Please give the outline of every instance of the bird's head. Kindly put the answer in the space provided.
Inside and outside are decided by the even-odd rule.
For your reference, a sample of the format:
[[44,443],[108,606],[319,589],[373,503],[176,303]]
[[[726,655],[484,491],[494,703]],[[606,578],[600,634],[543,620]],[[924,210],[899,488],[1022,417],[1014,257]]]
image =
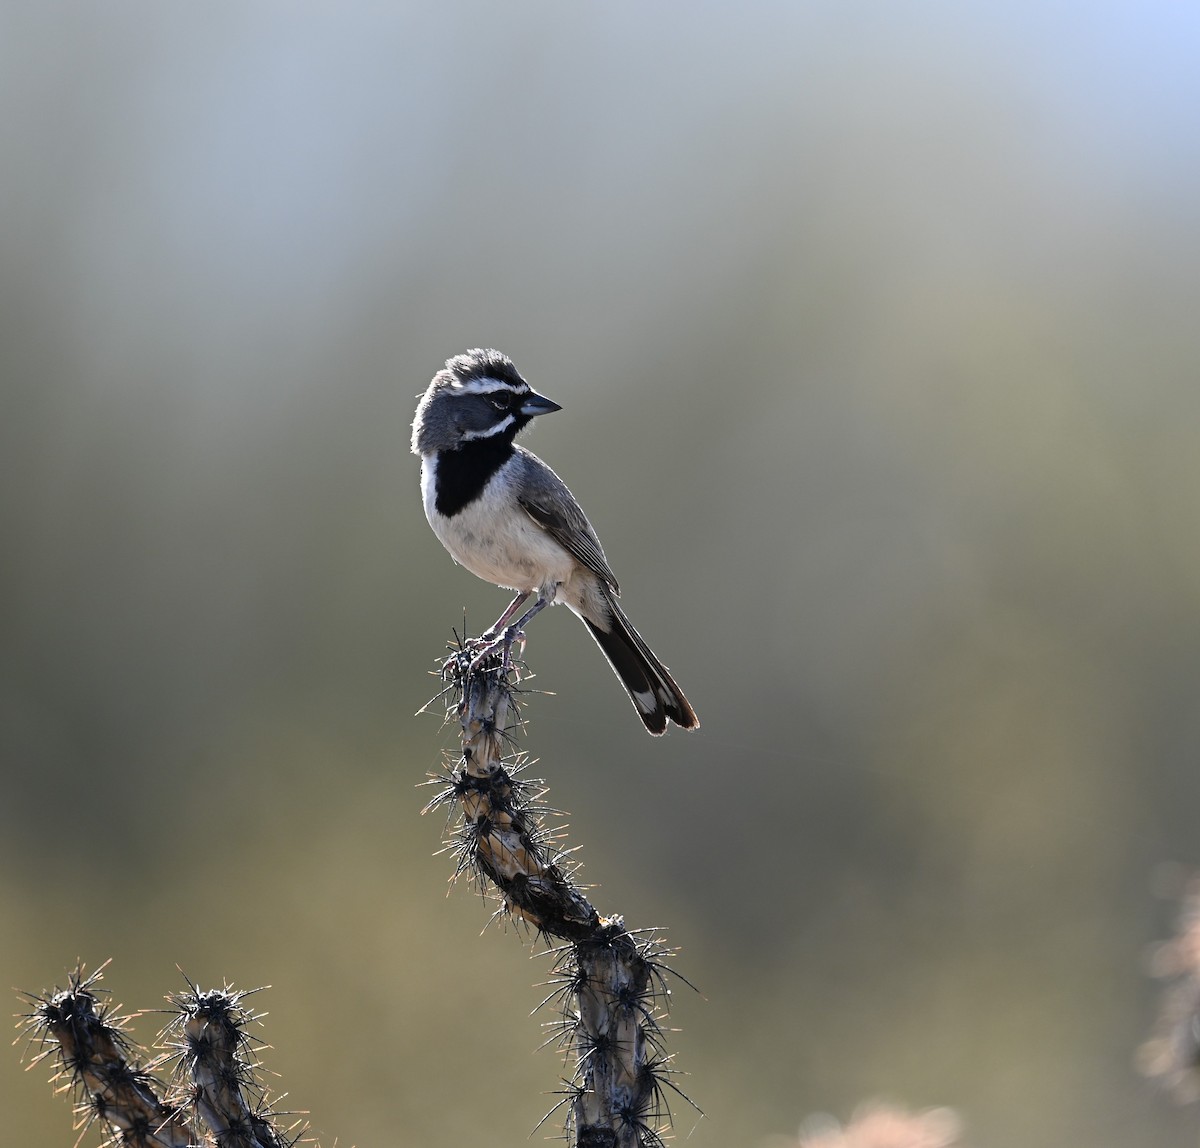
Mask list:
[[533,391],[508,357],[493,349],[474,349],[448,359],[444,368],[435,375],[419,402],[413,424],[412,451],[421,456],[448,450],[457,450],[474,441],[511,441],[534,417],[562,409],[559,405]]

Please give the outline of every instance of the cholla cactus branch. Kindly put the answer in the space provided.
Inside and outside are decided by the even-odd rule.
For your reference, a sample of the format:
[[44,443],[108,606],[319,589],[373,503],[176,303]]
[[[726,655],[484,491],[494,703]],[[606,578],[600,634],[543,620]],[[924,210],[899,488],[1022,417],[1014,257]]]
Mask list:
[[500,659],[498,655],[478,671],[468,672],[465,657],[451,660],[463,676],[452,678],[458,688],[457,709],[462,730],[462,756],[447,778],[450,784],[431,804],[431,808],[453,800],[462,811],[461,835],[453,844],[460,857],[460,867],[488,880],[501,893],[506,910],[547,935],[579,940],[591,935],[599,923],[599,915],[570,879],[571,864],[566,853],[556,847],[556,838],[545,827],[534,803],[545,791],[515,778],[523,762],[513,754],[511,771],[505,768],[504,750],[511,745],[520,719],[511,679],[499,673]]
[[256,1082],[257,1061],[252,1054],[258,1043],[246,1031],[246,1025],[259,1022],[261,1017],[244,1008],[241,1002],[250,992],[234,992],[230,987],[204,992],[189,983],[189,990],[169,998],[178,1012],[159,1037],[176,1063],[176,1080],[190,1080],[189,1095],[198,1117],[213,1134],[220,1148],[285,1148],[295,1142],[273,1125],[264,1090]]
[[97,1121],[108,1128],[111,1143],[146,1148],[187,1148],[198,1143],[198,1136],[179,1105],[164,1100],[162,1085],[141,1065],[123,1028],[129,1018],[120,1016],[98,996],[106,990],[95,990],[104,967],[87,977],[81,964],[69,975],[67,988],[31,998],[36,1007],[24,1020],[24,1034],[42,1048],[32,1064],[51,1058],[56,1065],[51,1081],[62,1091],[71,1090],[76,1098],[76,1128],[83,1129]]
[[668,955],[654,937],[639,937],[627,930],[621,916],[602,917],[573,879],[576,869],[558,835],[545,826],[546,809],[537,804],[546,790],[518,776],[526,763],[514,740],[521,725],[515,674],[499,654],[475,665],[469,648],[455,652],[441,668],[452,698],[447,715],[461,727],[461,752],[441,779],[447,783],[427,808],[452,804],[461,815],[449,841],[458,858],[458,872],[468,871],[481,885],[494,887],[507,913],[533,927],[542,936],[569,942],[557,951],[555,999],[562,1008],[562,1020],[554,1026],[573,1073],[567,1092],[567,1139],[581,1148],[648,1148],[661,1143],[661,1124],[670,1116],[663,1098],[670,1077],[660,1045],[659,1013],[667,998],[662,960]]
[[[670,1115],[662,1095],[668,1084],[667,1058],[662,1054],[657,1005],[666,998],[662,967],[654,958],[661,953],[655,941],[632,937],[619,917],[603,923],[593,936],[573,946],[569,961],[575,966],[576,1000],[567,1009],[569,1045],[575,1050],[577,1091],[569,1118],[579,1144],[647,1147],[661,1143],[658,1127]],[[602,1137],[611,1132],[611,1141]]]
[[[149,1148],[289,1148],[298,1138],[279,1132],[267,1107],[265,1091],[257,1082],[253,1049],[260,1046],[245,1031],[246,1026],[261,1019],[240,1005],[247,993],[225,988],[204,993],[189,982],[188,991],[168,997],[176,1014],[158,1036],[163,1054],[143,1067],[124,1029],[127,1019],[99,1001],[95,986],[104,968],[87,977],[81,966],[69,976],[68,989],[31,997],[36,1007],[23,1020],[24,1035],[40,1048],[32,1063],[53,1058],[56,1068],[51,1082],[76,1093],[77,1128],[100,1122],[109,1130],[108,1144]],[[174,1061],[176,1075],[168,1088],[152,1072]]]

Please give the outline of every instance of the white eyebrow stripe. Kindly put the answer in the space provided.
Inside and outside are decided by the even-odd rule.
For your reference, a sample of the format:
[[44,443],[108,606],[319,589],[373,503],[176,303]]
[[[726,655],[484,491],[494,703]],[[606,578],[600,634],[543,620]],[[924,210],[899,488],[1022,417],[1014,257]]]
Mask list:
[[504,391],[516,394],[527,394],[530,389],[527,383],[515,384],[488,377],[478,377],[460,381],[456,380],[452,382],[452,388],[459,393],[480,395]]
[[515,420],[513,415],[509,414],[502,420],[486,430],[465,432],[461,435],[464,441],[475,440],[491,437],[502,432],[514,424]]

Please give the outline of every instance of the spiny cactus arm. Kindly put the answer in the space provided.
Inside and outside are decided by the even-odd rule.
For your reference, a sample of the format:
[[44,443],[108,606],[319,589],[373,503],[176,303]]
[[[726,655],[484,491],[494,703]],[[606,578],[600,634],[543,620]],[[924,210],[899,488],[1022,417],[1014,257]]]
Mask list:
[[[291,1148],[304,1130],[280,1132],[256,1074],[259,1067],[252,1054],[261,1044],[247,1034],[246,1026],[261,1019],[240,1004],[250,992],[235,992],[230,986],[205,993],[189,982],[187,991],[168,997],[175,1014],[159,1034],[158,1045],[164,1052],[143,1067],[124,1028],[128,1020],[98,998],[107,991],[95,987],[107,964],[88,977],[81,964],[70,976],[67,989],[28,997],[36,1007],[22,1019],[23,1037],[38,1050],[31,1063],[52,1059],[55,1066],[52,1082],[76,1094],[77,1129],[99,1122],[109,1131],[108,1144],[125,1148]],[[169,1088],[152,1073],[173,1062],[175,1076]]]
[[664,1098],[671,1074],[662,1051],[658,1020],[667,1000],[664,959],[669,955],[655,936],[630,933],[620,916],[602,917],[573,879],[579,868],[559,833],[547,828],[546,817],[555,812],[539,804],[546,788],[520,776],[526,762],[515,744],[521,724],[516,673],[498,655],[475,666],[470,648],[453,654],[442,666],[451,699],[447,716],[461,729],[461,751],[437,780],[446,784],[426,809],[448,806],[461,816],[451,827],[449,843],[458,859],[455,876],[465,873],[500,894],[502,911],[533,927],[540,935],[568,942],[556,952],[553,999],[560,1005],[561,1018],[552,1028],[573,1072],[566,1091],[568,1143],[591,1148],[649,1148],[661,1144],[661,1132],[669,1113]]
[[175,1061],[176,1081],[189,1096],[199,1120],[209,1129],[220,1148],[289,1148],[302,1134],[291,1128],[286,1133],[277,1127],[263,1088],[257,1083],[258,1062],[254,1054],[261,1044],[247,1032],[247,1026],[262,1019],[241,1004],[255,990],[237,992],[227,985],[221,989],[203,991],[189,982],[188,990],[168,997],[177,1013],[160,1034],[160,1043],[169,1050],[166,1058]]
[[576,1055],[574,1093],[568,1127],[574,1130],[578,1145],[611,1145],[615,1148],[649,1148],[662,1144],[661,1134],[670,1115],[664,1094],[668,1088],[689,1099],[673,1085],[658,1020],[666,1002],[665,968],[658,959],[668,955],[653,936],[635,937],[625,930],[621,918],[605,922],[595,935],[572,946],[571,965],[576,969],[574,1000],[564,1010],[564,1045]]
[[546,789],[520,778],[521,761],[510,751],[507,769],[503,750],[515,748],[514,735],[521,722],[512,681],[489,667],[499,666],[499,656],[479,671],[469,671],[464,660],[451,660],[462,676],[452,679],[459,692],[457,710],[462,731],[461,758],[441,779],[450,783],[426,809],[455,802],[463,817],[452,845],[460,861],[456,873],[469,872],[494,887],[502,895],[505,910],[547,935],[575,939],[589,936],[599,924],[599,915],[570,879],[576,867],[544,820],[549,811],[537,804]]

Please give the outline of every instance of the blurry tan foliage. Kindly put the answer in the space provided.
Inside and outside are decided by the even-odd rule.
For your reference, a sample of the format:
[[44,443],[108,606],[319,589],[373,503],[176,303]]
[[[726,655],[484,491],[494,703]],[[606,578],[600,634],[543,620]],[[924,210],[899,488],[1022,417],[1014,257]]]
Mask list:
[[1138,1050],[1138,1064],[1144,1073],[1162,1081],[1179,1102],[1190,1103],[1200,1099],[1200,873],[1188,873],[1176,867],[1164,867],[1160,872],[1160,893],[1177,896],[1180,902],[1176,935],[1153,949],[1150,959],[1150,974],[1168,982],[1153,1036]]
[[802,1132],[797,1142],[798,1148],[963,1148],[964,1143],[961,1139],[961,1122],[954,1112],[946,1108],[933,1108],[915,1114],[885,1103],[875,1103],[862,1108],[846,1126],[835,1126],[811,1132]]

